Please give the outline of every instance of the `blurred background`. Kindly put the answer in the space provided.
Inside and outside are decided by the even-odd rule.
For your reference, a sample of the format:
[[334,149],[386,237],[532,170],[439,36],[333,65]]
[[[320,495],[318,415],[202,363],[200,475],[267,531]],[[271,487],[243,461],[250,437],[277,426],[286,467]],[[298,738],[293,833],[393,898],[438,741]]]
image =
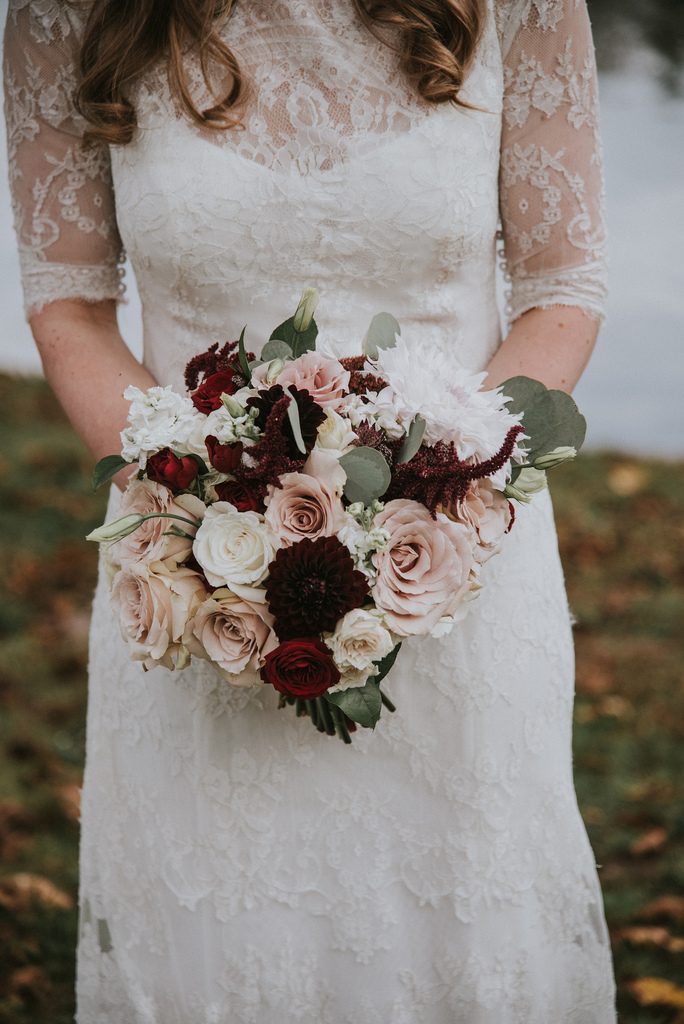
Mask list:
[[[684,400],[684,13],[684,0],[589,0],[599,66],[611,271],[609,314],[594,356],[575,396],[590,422],[587,450],[574,466],[560,470],[552,484],[569,595],[576,619],[577,695],[575,718],[575,776],[580,804],[600,870],[618,977],[620,1020],[626,1024],[684,1024]],[[82,538],[102,518],[106,493],[93,494],[89,485],[92,460],[72,432],[40,374],[40,360],[23,317],[9,202],[3,132],[0,153],[0,429],[0,895],[0,1024],[67,1024],[73,1016],[73,954],[76,938],[78,803],[84,740],[89,607],[95,582],[96,549]],[[140,355],[139,305],[129,270],[129,301],[122,312],[122,329],[133,350]],[[0,0],[2,23],[8,0]]]

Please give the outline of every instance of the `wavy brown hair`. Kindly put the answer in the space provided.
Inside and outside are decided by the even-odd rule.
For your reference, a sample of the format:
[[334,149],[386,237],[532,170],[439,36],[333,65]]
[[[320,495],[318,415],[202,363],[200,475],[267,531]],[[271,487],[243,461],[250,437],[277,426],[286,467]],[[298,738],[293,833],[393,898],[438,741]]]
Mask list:
[[[171,91],[188,117],[198,124],[217,131],[237,127],[241,124],[233,109],[243,92],[243,81],[237,60],[221,33],[221,26],[238,0],[94,0],[87,20],[80,53],[80,82],[76,97],[76,105],[88,123],[86,139],[121,145],[131,141],[136,125],[136,111],[127,96],[130,85],[160,59],[166,60]],[[351,3],[372,33],[380,37],[379,26],[394,26],[398,31],[398,55],[400,66],[421,97],[432,104],[451,102],[463,106],[471,106],[458,96],[482,30],[484,18],[482,0],[336,0]],[[218,72],[230,81],[230,88],[207,109],[199,109],[193,100],[182,56],[190,46],[198,49],[202,72],[208,88]]]

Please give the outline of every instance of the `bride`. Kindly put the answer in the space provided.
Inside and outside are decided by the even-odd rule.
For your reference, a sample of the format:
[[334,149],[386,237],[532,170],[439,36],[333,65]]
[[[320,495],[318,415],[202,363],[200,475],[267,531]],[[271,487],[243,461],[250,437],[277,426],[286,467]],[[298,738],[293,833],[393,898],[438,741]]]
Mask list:
[[[148,0],[10,0],[4,53],[10,172],[27,313],[50,384],[95,458],[117,451],[127,412],[125,385],[182,384],[187,358],[248,325],[247,343],[257,354],[270,328],[292,312],[305,285],[320,289],[320,333],[344,355],[357,350],[371,316],[384,309],[396,315],[421,367],[422,353],[438,354],[445,377],[456,364],[488,372],[488,387],[521,373],[570,392],[585,367],[604,313],[605,273],[601,160],[594,51],[584,0]],[[505,550],[485,566],[485,586],[469,617],[446,638],[407,643],[384,687],[400,709],[344,746],[278,710],[272,687],[230,688],[204,661],[179,674],[132,663],[111,611],[102,560],[91,619],[86,769],[82,797],[78,1018],[80,1024],[605,1024],[615,1021],[612,961],[594,860],[577,807],[572,775],[573,644],[550,497],[544,492],[522,509]],[[124,249],[134,269],[144,309],[143,363],[131,356],[116,327]],[[497,249],[507,270],[507,330],[502,336],[495,294]],[[115,517],[126,478],[122,471],[109,489],[108,518]]]

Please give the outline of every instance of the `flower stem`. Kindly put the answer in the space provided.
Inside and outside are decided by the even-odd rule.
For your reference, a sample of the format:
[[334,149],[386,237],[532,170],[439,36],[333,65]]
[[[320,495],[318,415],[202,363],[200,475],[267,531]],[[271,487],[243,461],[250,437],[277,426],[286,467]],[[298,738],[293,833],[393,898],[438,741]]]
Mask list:
[[331,706],[331,713],[338,736],[347,744],[351,744],[352,740],[348,729],[346,725],[344,712],[339,708],[335,706]]
[[396,707],[388,697],[380,689],[380,694],[383,705],[391,712],[396,711]]
[[167,518],[182,521],[196,527],[200,519],[193,519],[169,513],[152,513],[143,516],[142,521],[153,518]]
[[325,728],[325,732],[329,735],[334,735],[336,731],[333,717],[331,713],[331,706],[324,696],[317,699],[321,720]]

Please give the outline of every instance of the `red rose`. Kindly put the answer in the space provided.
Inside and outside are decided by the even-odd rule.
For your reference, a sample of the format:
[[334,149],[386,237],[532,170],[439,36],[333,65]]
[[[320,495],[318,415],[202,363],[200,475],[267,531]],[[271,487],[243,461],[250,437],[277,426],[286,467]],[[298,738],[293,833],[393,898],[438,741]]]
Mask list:
[[242,442],[237,442],[226,444],[219,442],[216,437],[212,435],[208,435],[205,439],[211,465],[218,471],[222,473],[230,473],[234,471],[239,464],[243,448]]
[[233,394],[237,390],[234,370],[220,370],[208,376],[196,390],[191,395],[193,403],[200,412],[207,414],[221,406],[221,393]]
[[315,637],[287,639],[266,656],[261,672],[262,679],[287,696],[309,699],[313,699],[320,696],[340,680],[340,673],[333,661],[331,652],[321,640]]
[[173,490],[183,490],[189,487],[198,474],[199,468],[196,459],[189,455],[180,457],[176,456],[171,449],[165,448],[149,458],[146,464],[146,474],[150,480],[165,485]]
[[264,508],[263,499],[265,488],[259,485],[254,485],[238,480],[231,480],[219,483],[215,485],[218,500],[231,502],[240,512],[248,511],[263,512]]

